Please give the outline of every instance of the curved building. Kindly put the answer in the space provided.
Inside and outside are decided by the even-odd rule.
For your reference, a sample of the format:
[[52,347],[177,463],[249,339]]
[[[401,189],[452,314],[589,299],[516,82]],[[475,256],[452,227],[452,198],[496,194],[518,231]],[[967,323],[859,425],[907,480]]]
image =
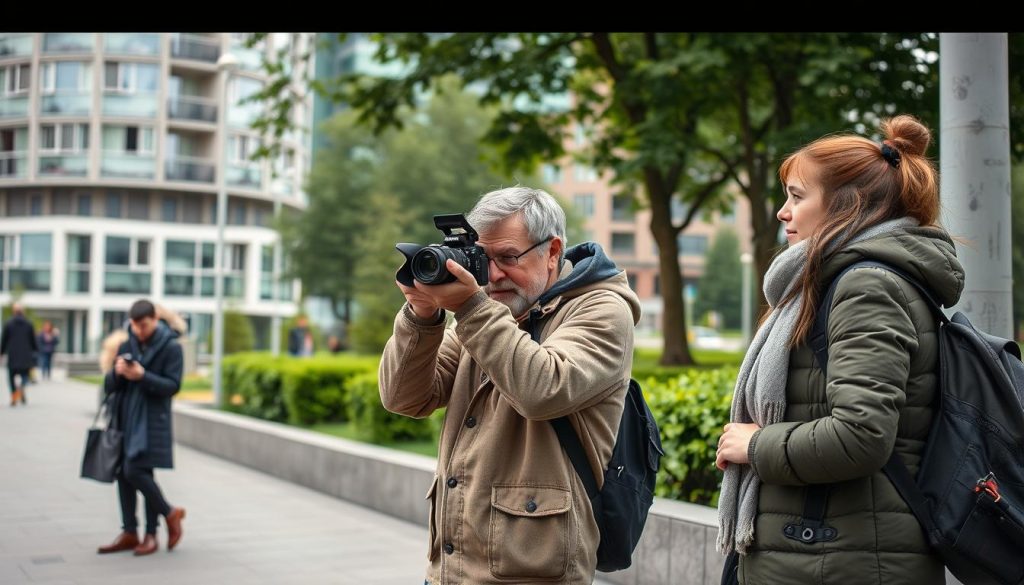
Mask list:
[[[280,318],[295,314],[299,283],[282,279],[282,258],[277,232],[270,226],[275,213],[306,207],[301,182],[310,164],[308,131],[284,136],[280,157],[254,162],[249,158],[259,146],[259,135],[249,127],[261,104],[239,102],[262,88],[261,57],[307,49],[311,34],[272,34],[255,48],[245,48],[243,35],[211,33],[0,33],[0,303],[7,305],[15,294],[39,318],[51,320],[61,331],[61,352],[91,355],[104,335],[122,324],[130,303],[144,296],[184,314],[200,352],[206,354],[215,305],[217,202],[222,177],[227,196],[224,260],[225,305],[251,317],[260,348],[271,346]],[[309,128],[310,100],[293,108],[299,127]],[[218,67],[218,59],[227,52],[237,57],[237,68]]]

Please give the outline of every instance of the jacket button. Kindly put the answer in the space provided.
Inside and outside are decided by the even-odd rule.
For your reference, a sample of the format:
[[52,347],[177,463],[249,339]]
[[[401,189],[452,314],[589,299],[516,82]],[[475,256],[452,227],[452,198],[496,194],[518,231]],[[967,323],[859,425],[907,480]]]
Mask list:
[[476,426],[477,422],[475,418],[471,416],[469,417],[468,417],[465,423],[468,428],[473,428]]
[[458,484],[458,480],[454,477],[449,477],[446,483],[448,487],[451,488],[455,488]]
[[537,509],[537,505],[535,501],[533,500],[529,500],[526,505],[526,511],[532,513],[536,511]]
[[449,543],[445,543],[443,548],[446,554],[450,555],[454,553],[454,548],[453,544]]

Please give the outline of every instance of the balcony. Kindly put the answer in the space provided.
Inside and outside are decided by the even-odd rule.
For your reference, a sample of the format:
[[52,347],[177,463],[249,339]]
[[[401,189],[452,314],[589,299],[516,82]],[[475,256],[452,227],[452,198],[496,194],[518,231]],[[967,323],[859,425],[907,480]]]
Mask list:
[[27,167],[27,153],[23,151],[2,151],[0,154],[0,178],[5,179],[25,178]]
[[40,115],[77,115],[88,116],[91,112],[92,97],[90,92],[59,92],[61,93],[47,94],[42,95],[40,107]]
[[180,96],[180,97],[168,99],[168,116],[172,119],[186,120],[215,123],[216,122],[217,112],[217,107],[215,104],[215,100],[206,98],[190,96]]
[[209,183],[214,183],[216,167],[212,160],[208,159],[176,155],[165,160],[165,180],[172,181],[183,181]]
[[152,155],[142,155],[129,152],[117,151],[104,151],[101,166],[101,175],[105,177],[146,180],[155,178],[156,170],[156,158]]
[[158,34],[150,33],[106,33],[104,41],[104,53],[108,55],[124,55],[157,56],[160,51],[160,38]]
[[259,163],[243,163],[241,164],[232,164],[227,166],[225,179],[228,186],[240,187],[252,189],[260,189],[262,184]]
[[88,155],[84,154],[52,154],[48,155],[40,154],[39,173],[42,176],[52,176],[83,177],[87,175],[88,167]]
[[95,37],[93,33],[45,33],[43,37],[43,53],[52,54],[90,52],[94,49]]
[[27,94],[23,97],[0,97],[0,118],[7,117],[27,117],[28,113],[29,98]]
[[22,56],[31,56],[33,52],[33,33],[9,33],[0,35],[0,59]]
[[220,39],[201,36],[193,34],[181,33],[171,36],[171,54],[173,58],[195,60],[215,64],[220,56]]
[[103,101],[103,114],[111,116],[155,118],[157,114],[158,101],[156,93],[140,93],[134,94],[109,91],[104,94]]

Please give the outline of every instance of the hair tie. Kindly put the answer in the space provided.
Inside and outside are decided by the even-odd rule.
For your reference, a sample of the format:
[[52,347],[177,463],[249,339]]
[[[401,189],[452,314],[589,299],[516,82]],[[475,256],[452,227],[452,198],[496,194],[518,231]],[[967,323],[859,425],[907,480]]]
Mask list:
[[884,142],[881,145],[881,153],[883,157],[893,168],[898,169],[901,163],[901,156],[898,150],[897,150]]

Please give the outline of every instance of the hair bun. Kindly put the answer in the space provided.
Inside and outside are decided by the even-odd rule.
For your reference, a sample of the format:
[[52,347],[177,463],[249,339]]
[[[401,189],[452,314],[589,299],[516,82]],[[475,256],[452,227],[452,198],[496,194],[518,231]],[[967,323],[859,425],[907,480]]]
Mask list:
[[903,155],[924,155],[931,141],[931,131],[915,117],[908,115],[900,115],[883,121],[881,127],[886,141]]

